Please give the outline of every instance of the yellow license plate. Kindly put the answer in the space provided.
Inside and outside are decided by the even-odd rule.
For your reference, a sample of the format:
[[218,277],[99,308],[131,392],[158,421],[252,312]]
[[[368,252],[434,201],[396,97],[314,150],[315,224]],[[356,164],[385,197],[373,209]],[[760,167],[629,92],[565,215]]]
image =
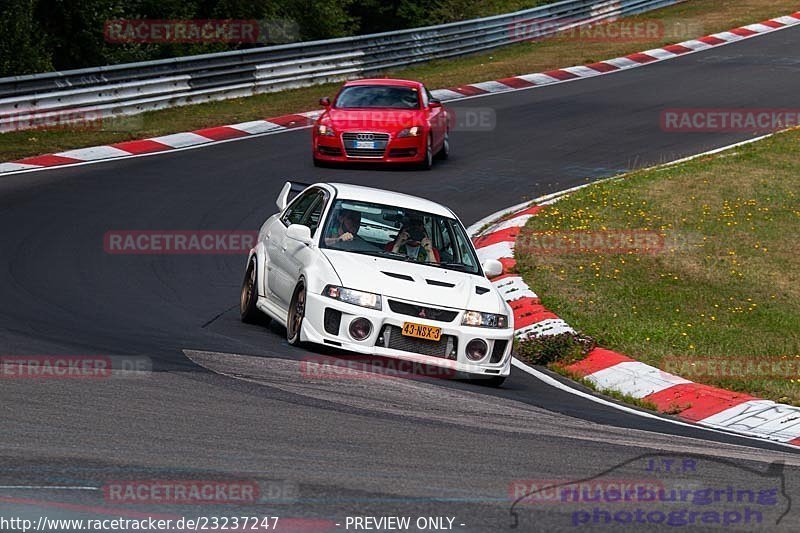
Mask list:
[[439,341],[441,337],[441,328],[437,327],[422,325],[409,322],[404,322],[402,330],[402,335],[435,341]]

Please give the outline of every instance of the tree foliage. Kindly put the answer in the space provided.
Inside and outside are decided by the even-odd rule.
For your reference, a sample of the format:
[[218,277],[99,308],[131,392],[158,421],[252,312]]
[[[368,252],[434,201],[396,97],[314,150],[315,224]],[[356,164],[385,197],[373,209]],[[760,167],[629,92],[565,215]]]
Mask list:
[[[515,10],[543,3],[543,0],[487,0],[481,3],[470,0],[397,0],[393,2],[382,0],[0,0],[0,76],[20,75],[51,70],[62,70],[231,50],[279,42],[313,40],[394,30],[440,23]],[[110,42],[105,33],[106,21],[127,19],[176,20],[203,19],[241,19],[258,21],[266,37],[261,43],[192,43],[160,42],[156,43]]]

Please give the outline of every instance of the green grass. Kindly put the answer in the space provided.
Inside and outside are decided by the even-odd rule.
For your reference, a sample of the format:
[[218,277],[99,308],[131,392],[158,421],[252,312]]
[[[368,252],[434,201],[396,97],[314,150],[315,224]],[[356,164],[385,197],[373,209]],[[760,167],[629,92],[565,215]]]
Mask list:
[[[633,229],[654,230],[665,237],[666,248],[654,254],[628,253],[595,253],[533,254],[517,253],[517,268],[542,297],[545,304],[579,330],[596,338],[599,344],[656,366],[673,357],[685,362],[705,358],[729,358],[743,361],[800,357],[800,197],[800,162],[797,157],[800,131],[795,130],[725,153],[661,169],[641,171],[576,192],[533,217],[523,233],[579,230],[606,231]],[[734,379],[721,377],[695,380],[800,406],[800,375],[794,379]]]
[[[692,0],[685,3],[642,15],[638,19],[661,20],[668,29],[677,23],[688,32],[634,42],[592,42],[567,38],[559,38],[533,42],[525,42],[498,49],[490,53],[437,61],[401,70],[390,71],[387,75],[418,79],[435,89],[594,62],[711,33],[797,11],[797,2],[784,0]],[[270,117],[317,109],[319,96],[334,94],[340,83],[319,86],[157,111],[123,119],[107,119],[99,129],[69,128],[50,131],[36,130],[0,134],[0,161],[8,161],[30,156],[89,146],[99,145]],[[465,2],[465,13],[470,14],[469,2]],[[495,4],[510,7],[515,2]],[[530,3],[520,0],[518,8]]]

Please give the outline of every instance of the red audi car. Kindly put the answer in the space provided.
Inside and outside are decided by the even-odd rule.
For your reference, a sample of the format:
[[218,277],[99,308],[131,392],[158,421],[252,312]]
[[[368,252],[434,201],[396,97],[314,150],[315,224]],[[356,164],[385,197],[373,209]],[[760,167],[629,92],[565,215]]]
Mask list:
[[345,83],[333,100],[322,98],[319,102],[326,108],[313,126],[313,159],[316,166],[328,163],[411,163],[425,169],[431,169],[434,157],[447,158],[449,153],[448,111],[420,82],[396,79],[363,79]]

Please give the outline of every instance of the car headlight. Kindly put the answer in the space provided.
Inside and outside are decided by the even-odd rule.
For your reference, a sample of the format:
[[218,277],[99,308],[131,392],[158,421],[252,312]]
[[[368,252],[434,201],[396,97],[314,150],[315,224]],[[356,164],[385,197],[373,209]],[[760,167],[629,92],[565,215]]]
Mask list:
[[317,133],[322,136],[335,136],[335,133],[331,127],[325,124],[319,124],[317,127]]
[[468,326],[479,327],[494,328],[503,329],[508,327],[508,316],[500,314],[484,313],[476,311],[467,311],[462,321],[462,325]]
[[398,133],[398,137],[415,137],[421,135],[423,130],[422,126],[415,126],[403,129]]
[[323,295],[341,301],[355,305],[380,310],[382,308],[381,296],[377,294],[331,285],[327,285],[323,291]]

